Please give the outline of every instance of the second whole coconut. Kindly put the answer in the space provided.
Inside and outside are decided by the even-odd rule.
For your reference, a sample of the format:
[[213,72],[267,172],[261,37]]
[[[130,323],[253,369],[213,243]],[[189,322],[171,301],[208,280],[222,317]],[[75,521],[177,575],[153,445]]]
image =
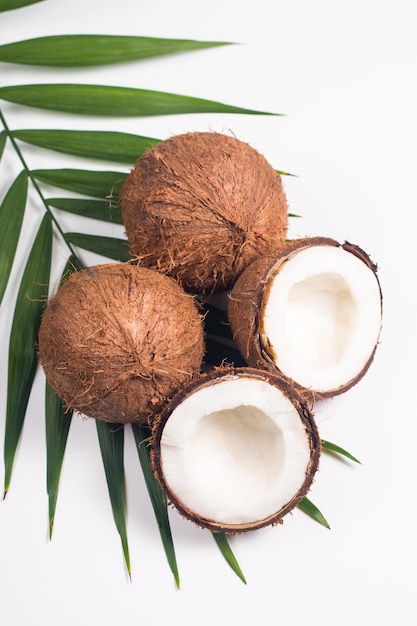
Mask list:
[[121,192],[122,216],[131,253],[141,264],[172,276],[188,291],[200,294],[210,294],[230,289],[243,269],[258,257],[272,253],[285,239],[288,225],[288,208],[280,176],[260,153],[246,143],[231,136],[213,132],[193,132],[171,137],[149,150],[139,159],[127,178]]
[[148,269],[124,263],[97,265],[74,273],[59,288],[55,296],[51,298],[43,314],[39,334],[38,356],[49,384],[59,395],[67,407],[87,416],[104,421],[119,423],[132,422],[147,426],[164,405],[166,401],[199,373],[204,353],[204,342],[202,321],[193,299],[173,279]]

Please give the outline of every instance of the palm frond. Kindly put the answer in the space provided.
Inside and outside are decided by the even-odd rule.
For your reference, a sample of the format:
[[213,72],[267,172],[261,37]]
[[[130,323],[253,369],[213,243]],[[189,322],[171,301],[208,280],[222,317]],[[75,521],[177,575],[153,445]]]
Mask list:
[[132,164],[146,151],[161,141],[157,139],[132,134],[110,131],[53,130],[47,129],[28,130],[16,130],[12,132],[12,136],[21,141],[47,149],[72,155],[109,161]]
[[[154,138],[112,131],[49,129],[21,129],[10,131],[0,111],[4,129],[0,134],[0,159],[8,150],[8,138],[24,169],[11,183],[0,206],[0,303],[7,286],[13,265],[27,203],[28,182],[34,186],[44,206],[45,213],[27,258],[16,299],[9,345],[6,420],[4,443],[4,496],[9,488],[17,447],[22,431],[37,366],[36,349],[37,335],[42,312],[49,292],[54,226],[56,235],[65,241],[71,253],[73,246],[99,254],[113,260],[128,261],[127,241],[118,238],[93,235],[82,232],[66,232],[60,225],[60,211],[115,224],[122,224],[118,198],[127,173],[122,171],[92,171],[84,169],[28,169],[20,148],[20,143],[73,156],[131,165],[148,149],[161,141]],[[192,96],[126,87],[72,83],[54,84],[0,85],[0,100],[24,106],[83,116],[137,117],[207,113],[224,114],[277,115]],[[87,34],[41,37],[0,46],[0,62],[40,66],[77,67],[135,61],[166,55],[231,45],[227,42],[186,40]],[[131,570],[127,532],[124,460],[124,425],[96,422],[97,435],[115,524],[121,540],[125,564],[130,578]],[[61,471],[71,423],[71,411],[67,412],[57,394],[46,383],[45,406],[49,532],[52,537]],[[149,430],[135,425],[133,429],[140,462],[168,563],[178,588],[180,584],[175,551],[169,521],[166,496],[153,474],[147,443]],[[207,342],[206,362],[216,365],[228,358],[239,358],[225,314],[207,305],[206,316]],[[224,533],[212,533],[214,540],[227,563],[245,584],[246,580]],[[306,497],[297,506],[314,520],[328,528],[328,523],[317,507]],[[0,12],[35,4],[43,0],[2,0]],[[333,443],[322,441],[323,451],[339,454],[359,463],[350,453]],[[83,197],[46,197],[42,186],[51,186]],[[81,265],[74,255],[64,269],[64,277]],[[279,170],[282,175],[292,175]]]
[[6,146],[7,136],[7,135],[4,129],[3,131],[0,132],[0,161],[3,154],[5,146]]
[[[55,392],[45,380],[45,420],[46,442],[47,474],[46,485],[47,483],[49,526],[49,537],[52,538],[58,494],[61,471],[73,412],[65,407],[62,401],[56,392]],[[65,266],[61,278],[60,284],[67,280],[72,273],[78,269],[78,260],[70,256]]]
[[46,198],[47,206],[56,208],[60,210],[84,217],[116,224],[123,225],[120,206],[118,203],[113,203],[109,200],[105,200],[85,198],[73,198],[51,197],[53,198]]
[[41,316],[47,297],[51,263],[52,243],[52,223],[50,215],[46,213],[41,223],[27,261],[17,297],[9,344],[8,376],[6,416],[6,425],[4,443],[4,461],[5,465],[4,496],[9,488],[14,460],[26,413],[27,405],[37,366],[36,346],[38,330]]
[[30,175],[36,180],[54,187],[62,188],[72,192],[101,199],[114,197],[118,197],[122,186],[126,177],[126,173],[110,171],[95,171],[72,169],[38,169],[30,171]]
[[116,86],[81,84],[28,84],[0,87],[0,99],[22,105],[68,113],[72,114],[102,116],[139,116],[143,117],[150,116],[207,113],[273,115],[272,113],[253,110],[205,99],[158,91]]
[[124,456],[124,426],[120,425],[103,422],[97,420],[96,425],[101,454],[112,508],[114,520],[120,537],[126,566],[129,577],[131,577],[131,569],[126,524],[126,498],[125,493]]
[[23,170],[11,185],[0,207],[0,304],[1,304],[8,282],[16,251],[25,211],[27,197],[28,183],[27,173]]
[[[127,36],[88,34],[79,35],[58,35],[36,38],[12,43],[0,46],[0,61],[12,63],[61,67],[75,67],[113,64],[122,62],[146,59],[159,56],[229,45],[231,42],[212,41],[199,41],[193,40]],[[29,2],[13,2],[9,1],[5,4],[29,4]]]
[[132,427],[141,466],[147,488],[157,523],[169,566],[173,574],[178,590],[180,586],[180,581],[174,545],[171,531],[167,507],[167,500],[164,492],[156,479],[151,465],[150,458],[149,449],[147,444],[150,436],[149,429],[133,424]]
[[112,237],[84,234],[85,233],[65,233],[65,237],[66,241],[76,246],[116,261],[123,262],[128,261],[130,257],[129,253],[129,249],[127,244],[127,240],[120,239]]
[[46,381],[45,386],[45,416],[46,438],[47,474],[48,511],[49,525],[49,538],[52,539],[60,478],[63,461],[69,432],[72,419],[72,411],[66,409],[58,395]]

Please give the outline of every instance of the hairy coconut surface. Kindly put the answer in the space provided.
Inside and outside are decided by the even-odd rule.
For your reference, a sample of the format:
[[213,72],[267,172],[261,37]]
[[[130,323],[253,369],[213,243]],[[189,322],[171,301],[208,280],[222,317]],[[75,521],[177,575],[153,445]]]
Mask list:
[[380,334],[382,314],[382,298],[376,267],[365,252],[357,246],[347,243],[341,244],[331,238],[313,237],[286,243],[276,256],[256,261],[239,278],[230,295],[228,315],[234,338],[244,358],[249,365],[280,373],[288,378],[300,391],[316,399],[330,397],[347,391],[363,377],[372,362]]
[[229,533],[244,532],[281,522],[284,515],[293,509],[309,490],[319,463],[320,451],[320,440],[313,416],[299,395],[279,376],[260,370],[246,368],[218,368],[201,376],[179,393],[165,409],[154,425],[151,455],[156,474],[169,499],[182,515],[203,527]]
[[285,239],[288,221],[287,204],[280,176],[260,153],[247,144],[233,137],[213,132],[195,132],[175,136],[158,144],[143,155],[130,173],[121,191],[122,216],[131,253],[144,265],[175,277],[189,291],[199,293],[211,293],[228,289],[245,267],[258,257],[271,253]]
[[204,343],[202,321],[193,299],[173,279],[148,269],[128,264],[116,263],[96,266],[75,273],[61,286],[44,311],[39,332],[38,356],[48,381],[68,407],[93,418],[115,423],[134,422],[145,424],[162,408],[166,401],[193,378],[199,372],[204,352]]

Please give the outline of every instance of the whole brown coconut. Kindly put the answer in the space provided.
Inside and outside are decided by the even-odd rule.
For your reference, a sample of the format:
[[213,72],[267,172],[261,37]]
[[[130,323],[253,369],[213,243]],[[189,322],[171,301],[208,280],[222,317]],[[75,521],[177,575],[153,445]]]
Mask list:
[[245,267],[258,257],[271,253],[285,239],[288,222],[288,210],[280,176],[261,154],[247,144],[233,137],[213,132],[193,132],[172,137],[152,148],[139,159],[127,179],[121,191],[122,216],[131,253],[144,265],[175,277],[187,291],[208,294],[229,289]]
[[200,370],[204,349],[202,322],[193,299],[173,279],[148,269],[121,263],[98,265],[75,273],[61,286],[44,311],[39,332],[38,356],[48,382],[69,408],[93,418],[116,423],[135,422],[146,426],[168,399],[193,378]]

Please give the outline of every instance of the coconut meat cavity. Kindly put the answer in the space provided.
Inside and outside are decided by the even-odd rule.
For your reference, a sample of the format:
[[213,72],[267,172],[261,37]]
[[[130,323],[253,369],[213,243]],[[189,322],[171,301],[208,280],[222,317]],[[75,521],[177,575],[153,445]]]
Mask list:
[[381,324],[381,302],[379,285],[374,273],[367,265],[352,253],[339,246],[316,246],[299,250],[285,262],[276,276],[271,282],[263,307],[262,330],[278,368],[286,375],[305,387],[323,391],[337,388],[353,379],[361,370],[370,358],[377,343]]
[[161,438],[161,459],[164,476],[170,490],[186,509],[199,517],[225,524],[242,524],[255,522],[274,514],[287,504],[303,485],[310,458],[309,440],[297,410],[281,390],[265,381],[240,377],[222,379],[214,386],[200,388],[175,408],[165,425]]

